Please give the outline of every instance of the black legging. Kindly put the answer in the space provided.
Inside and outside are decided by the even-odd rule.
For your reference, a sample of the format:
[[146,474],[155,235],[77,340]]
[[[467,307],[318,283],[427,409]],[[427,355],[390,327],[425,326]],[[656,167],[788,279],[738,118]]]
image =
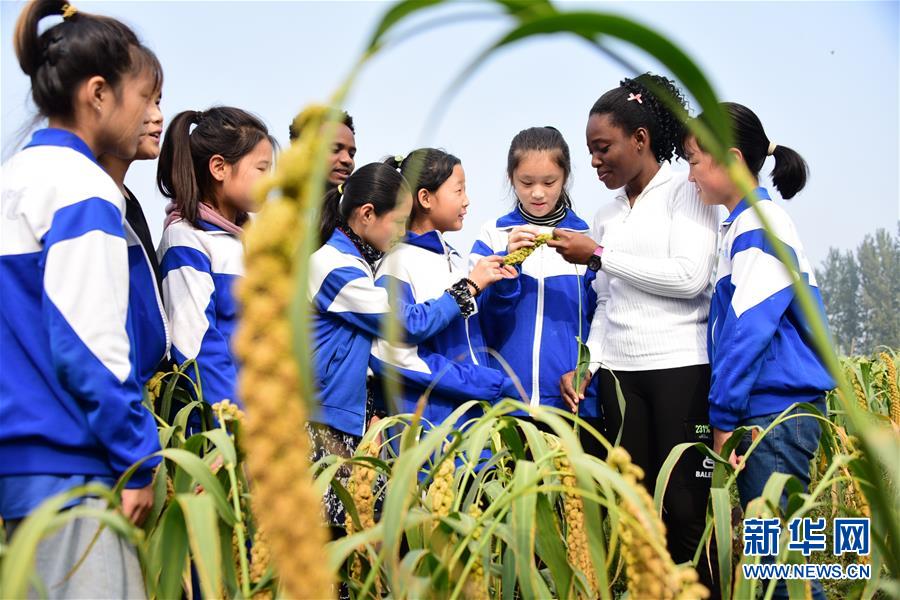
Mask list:
[[[677,368],[642,371],[615,371],[625,402],[625,415],[620,444],[631,454],[633,462],[645,471],[645,486],[653,493],[659,471],[673,447],[680,443],[701,441],[712,445],[708,414],[708,397],[711,371],[707,364]],[[688,449],[671,473],[663,503],[663,519],[666,525],[668,548],[676,564],[692,560],[705,527],[706,509],[710,491],[712,463],[697,450]],[[600,395],[603,405],[606,435],[613,444],[623,424],[613,374],[607,370],[600,370]],[[706,567],[706,556],[701,556],[698,572],[702,581],[711,591],[714,599],[719,596],[718,583]],[[716,566],[716,552],[712,551],[712,565]]]

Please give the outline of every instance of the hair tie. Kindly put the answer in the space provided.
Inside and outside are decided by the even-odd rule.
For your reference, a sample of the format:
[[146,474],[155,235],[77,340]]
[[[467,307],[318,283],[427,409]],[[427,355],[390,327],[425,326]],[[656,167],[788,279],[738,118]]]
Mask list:
[[406,159],[403,155],[395,155],[394,158],[398,165],[398,169],[400,168],[400,164]]
[[768,146],[767,155],[767,156],[771,156],[774,154],[776,147],[777,149],[777,144],[774,142],[770,142]]
[[70,19],[78,12],[76,7],[68,3],[63,5],[62,10],[62,17],[64,21]]

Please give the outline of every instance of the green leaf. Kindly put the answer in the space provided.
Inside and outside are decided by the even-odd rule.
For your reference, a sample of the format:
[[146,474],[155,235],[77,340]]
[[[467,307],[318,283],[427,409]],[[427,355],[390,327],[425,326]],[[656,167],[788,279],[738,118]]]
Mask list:
[[730,594],[732,577],[732,544],[731,505],[728,491],[724,488],[711,488],[711,499],[717,547],[717,558],[722,598],[728,598]]
[[536,516],[535,523],[537,528],[536,547],[538,556],[549,568],[559,597],[566,597],[571,589],[573,573],[567,559],[566,550],[561,537],[557,523],[555,511],[551,505],[546,494],[536,494]]
[[213,498],[208,495],[177,494],[175,498],[182,509],[187,530],[192,559],[197,571],[204,597],[209,598],[221,598],[222,582],[222,559],[217,518]]
[[[233,527],[236,522],[236,517],[232,508],[229,504],[221,484],[201,458],[186,450],[169,448],[156,453],[176,463],[178,467],[176,474],[176,483],[186,475],[194,482],[202,486],[206,493],[212,498],[215,508],[219,515],[228,526]],[[180,485],[176,485],[176,492],[184,491]]]
[[171,502],[163,515],[159,526],[154,532],[151,541],[149,553],[151,564],[149,568],[151,580],[158,582],[155,596],[159,598],[176,598],[181,596],[182,588],[182,576],[188,556],[189,543],[188,536],[184,515],[180,505],[176,502]]
[[444,2],[444,0],[405,0],[395,3],[384,16],[376,27],[375,31],[368,45],[368,52],[376,50],[382,44],[385,34],[403,20],[421,10],[433,7]]
[[511,515],[515,539],[515,554],[517,577],[524,598],[550,598],[550,593],[534,562],[535,548],[535,530],[536,494],[529,490],[534,487],[538,480],[536,465],[529,461],[517,461],[512,483],[512,493],[516,496],[512,503]]
[[218,448],[222,455],[225,464],[229,464],[233,465],[237,464],[237,457],[234,443],[231,437],[225,430],[219,428],[203,432],[202,435],[211,441]]

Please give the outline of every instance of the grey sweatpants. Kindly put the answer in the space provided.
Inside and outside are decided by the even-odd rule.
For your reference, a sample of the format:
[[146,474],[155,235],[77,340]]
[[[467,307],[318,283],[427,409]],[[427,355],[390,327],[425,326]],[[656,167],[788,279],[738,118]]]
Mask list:
[[[144,584],[136,549],[108,528],[104,528],[80,567],[67,579],[69,573],[82,556],[94,537],[100,525],[96,519],[78,518],[69,522],[60,530],[40,542],[36,551],[35,570],[38,578],[42,580],[48,599],[117,599],[146,598]],[[5,524],[10,541],[14,539],[16,528],[22,521],[10,521]],[[104,500],[90,498],[85,500],[85,505],[102,509],[107,505]],[[42,594],[33,587],[29,589],[29,598],[39,598]]]

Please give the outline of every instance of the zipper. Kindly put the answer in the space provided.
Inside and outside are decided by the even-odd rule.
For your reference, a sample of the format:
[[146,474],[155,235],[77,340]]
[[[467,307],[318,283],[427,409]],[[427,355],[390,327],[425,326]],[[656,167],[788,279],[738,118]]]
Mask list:
[[[479,363],[472,347],[468,319],[464,319],[464,326],[469,353],[472,360],[475,365],[479,365]],[[453,276],[453,268],[451,256],[445,245],[446,259],[447,259],[448,273],[450,276],[450,285],[456,282],[452,282]]]
[[171,348],[171,335],[167,316],[165,312],[164,305],[157,284],[154,270],[143,244],[126,220],[124,224],[130,236],[136,239],[144,257],[148,269],[153,279],[153,288],[164,329],[166,342],[166,347],[165,354],[159,359],[161,360],[168,356]]
[[539,263],[537,274],[538,291],[535,321],[535,331],[532,355],[532,393],[530,401],[530,406],[534,408],[540,405],[540,395],[539,391],[540,375],[540,352],[542,337],[542,332],[544,305],[544,282],[543,260],[545,247],[537,248]]

